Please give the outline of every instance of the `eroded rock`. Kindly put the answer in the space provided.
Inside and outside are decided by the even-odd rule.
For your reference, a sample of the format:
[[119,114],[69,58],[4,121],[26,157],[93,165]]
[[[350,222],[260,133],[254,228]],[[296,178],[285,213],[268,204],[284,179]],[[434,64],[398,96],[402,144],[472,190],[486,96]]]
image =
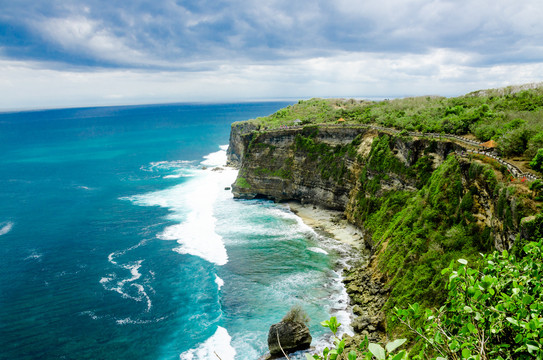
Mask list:
[[292,322],[282,321],[276,324],[273,324],[270,328],[268,336],[268,345],[270,353],[273,357],[283,356],[282,348],[287,354],[293,352],[309,348],[312,340],[309,330],[306,324],[298,322]]

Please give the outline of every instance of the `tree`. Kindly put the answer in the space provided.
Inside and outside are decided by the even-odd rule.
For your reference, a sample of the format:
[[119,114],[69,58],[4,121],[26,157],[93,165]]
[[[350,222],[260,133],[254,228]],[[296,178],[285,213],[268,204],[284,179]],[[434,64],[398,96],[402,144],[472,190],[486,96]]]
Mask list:
[[530,167],[536,171],[541,172],[543,172],[543,148],[540,148],[530,163]]
[[529,189],[533,191],[533,197],[537,199],[538,198],[540,193],[543,192],[543,183],[541,180],[537,180],[533,182],[530,184]]

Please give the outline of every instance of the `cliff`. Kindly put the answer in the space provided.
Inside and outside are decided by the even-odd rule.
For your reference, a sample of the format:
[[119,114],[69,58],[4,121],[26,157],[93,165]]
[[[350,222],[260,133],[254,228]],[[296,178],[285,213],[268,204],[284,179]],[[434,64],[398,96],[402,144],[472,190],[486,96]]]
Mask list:
[[357,317],[353,324],[356,331],[376,339],[383,335],[391,320],[381,313],[401,303],[406,304],[417,301],[427,305],[437,305],[443,298],[444,280],[439,271],[461,256],[477,264],[479,253],[497,249],[509,249],[534,235],[534,221],[540,223],[540,216],[529,218],[537,212],[537,206],[530,198],[525,184],[508,184],[507,168],[482,156],[468,154],[467,147],[448,140],[443,141],[422,137],[399,136],[393,132],[369,127],[317,125],[260,131],[254,126],[236,122],[232,127],[229,162],[240,167],[238,178],[231,188],[236,198],[264,197],[277,201],[294,200],[343,211],[347,219],[364,231],[366,246],[373,255],[369,263],[360,263],[347,274],[345,281]]

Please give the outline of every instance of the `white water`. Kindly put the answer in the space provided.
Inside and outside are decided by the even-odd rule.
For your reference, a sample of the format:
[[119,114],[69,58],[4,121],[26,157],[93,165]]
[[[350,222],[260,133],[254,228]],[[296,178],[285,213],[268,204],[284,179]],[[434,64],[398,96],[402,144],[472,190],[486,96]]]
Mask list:
[[124,298],[130,299],[139,302],[146,302],[146,312],[150,311],[152,307],[152,303],[151,299],[147,293],[144,285],[135,282],[140,279],[142,275],[140,269],[144,260],[142,259],[124,264],[119,264],[116,260],[116,258],[121,256],[128,252],[137,248],[145,244],[145,240],[136,245],[124,250],[119,251],[109,254],[108,259],[109,262],[119,268],[129,271],[131,277],[122,278],[124,271],[120,280],[118,275],[115,272],[101,278],[99,282],[107,290],[116,292]]
[[4,235],[10,232],[12,229],[14,225],[13,222],[8,222],[10,221],[6,222],[0,223],[0,236]]
[[196,349],[192,349],[180,354],[180,360],[208,360],[221,358],[223,360],[234,360],[237,351],[231,346],[231,338],[226,329],[219,326],[214,335],[209,338]]
[[[230,246],[237,246],[251,240],[251,235],[270,236],[278,241],[289,241],[294,238],[304,237],[315,238],[318,245],[309,248],[308,250],[321,256],[328,256],[329,252],[345,251],[344,245],[318,235],[286,206],[258,207],[257,213],[266,218],[273,217],[293,222],[292,226],[270,226],[264,221],[246,221],[243,216],[231,216],[232,206],[236,206],[236,212],[252,212],[251,203],[243,203],[231,204],[231,191],[225,191],[236,179],[237,171],[229,168],[221,168],[226,162],[226,147],[221,147],[221,151],[208,154],[198,167],[194,162],[163,162],[151,164],[146,171],[164,170],[169,171],[163,178],[184,178],[182,183],[163,190],[125,198],[138,206],[159,206],[169,210],[168,219],[174,222],[155,235],[157,239],[176,241],[178,245],[173,251],[198,257],[218,266],[223,266],[229,262],[225,242]],[[270,299],[288,304],[293,304],[301,301],[309,304],[316,299],[303,295],[308,288],[330,288],[318,302],[333,304],[329,307],[324,305],[327,312],[337,317],[343,325],[340,332],[352,333],[349,327],[352,315],[348,307],[348,296],[342,284],[341,271],[330,272],[329,283],[323,285],[318,272],[308,272],[286,275],[281,280],[262,289],[263,295]],[[250,345],[265,340],[267,334],[256,332],[242,334],[232,328],[232,337],[225,328],[218,326],[214,335],[192,349],[180,354],[180,360],[216,359],[215,351],[223,360],[235,358],[236,350],[244,355],[243,359],[261,355],[259,350]],[[109,284],[110,288],[126,296],[125,285],[129,283],[138,293],[131,297],[143,301],[148,300],[148,310],[152,305],[149,298],[139,290],[146,290],[136,282],[139,278],[135,277],[142,263],[133,263],[119,266],[131,271],[132,278],[118,281],[114,278],[103,278],[104,284]],[[328,336],[314,338],[315,345],[320,349],[330,345]],[[219,291],[226,283],[215,273],[215,282]],[[139,321],[128,318],[117,320],[118,324],[130,324]],[[110,257],[110,261],[114,261],[114,256]]]
[[[214,205],[220,195],[224,196],[224,188],[229,186],[234,182],[238,171],[229,168],[209,169],[177,169],[185,174],[191,173],[193,178],[173,187],[160,191],[125,198],[140,206],[160,206],[166,208],[170,211],[168,219],[178,222],[165,228],[161,233],[157,234],[158,239],[175,241],[180,245],[173,250],[179,253],[194,255],[217,265],[227,264],[228,258],[222,237],[216,233],[216,219],[214,213]],[[222,146],[220,151],[209,154],[201,164],[208,166],[218,166],[226,164],[226,147]],[[164,167],[169,164],[174,167],[187,166],[186,162],[163,163],[159,166]],[[230,192],[225,195],[231,197]]]

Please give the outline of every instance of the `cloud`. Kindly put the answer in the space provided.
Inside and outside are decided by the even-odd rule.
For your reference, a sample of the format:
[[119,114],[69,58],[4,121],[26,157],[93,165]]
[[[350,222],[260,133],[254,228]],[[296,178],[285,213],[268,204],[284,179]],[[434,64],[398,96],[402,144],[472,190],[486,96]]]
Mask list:
[[411,54],[403,56],[384,53],[356,53],[346,52],[332,56],[300,60],[289,60],[272,64],[260,64],[240,63],[236,61],[213,63],[209,70],[196,72],[172,70],[162,71],[135,69],[118,69],[54,70],[42,68],[40,63],[0,60],[0,89],[7,89],[0,98],[0,109],[35,108],[200,101],[231,101],[269,99],[297,99],[315,97],[348,97],[364,98],[379,97],[384,98],[423,95],[438,95],[451,96],[463,94],[473,90],[539,81],[543,78],[534,79],[534,74],[543,74],[543,63],[497,65],[485,67],[471,66],[471,55],[444,50],[437,50],[427,54]]
[[[298,1],[272,0],[264,2],[254,0],[204,1],[195,2],[166,0],[151,2],[136,0],[124,3],[121,7],[114,3],[101,0],[65,1],[44,11],[44,7],[23,2],[12,2],[0,17],[2,23],[20,28],[29,33],[20,41],[35,49],[33,55],[37,61],[42,48],[48,47],[66,55],[64,61],[70,64],[71,54],[76,58],[87,57],[89,64],[107,66],[156,67],[173,67],[197,61],[225,58],[250,59],[255,61],[296,59],[331,55],[338,51],[402,53],[424,53],[437,48],[476,52],[489,61],[498,54],[519,53],[519,48],[543,46],[543,30],[538,24],[543,15],[543,6],[536,0],[527,0],[520,4],[502,0],[408,0],[357,1],[353,0],[324,1]],[[48,51],[41,51],[42,60],[47,60]]]
[[[112,2],[104,0],[16,1],[0,0],[0,96],[17,102],[11,90],[4,85],[11,81],[22,94],[36,94],[34,104],[40,103],[38,93],[56,103],[49,88],[57,81],[68,90],[57,93],[69,104],[81,103],[85,98],[93,103],[172,101],[223,98],[331,96],[390,96],[430,93],[457,94],[477,88],[543,80],[543,29],[540,25],[543,9],[540,0],[525,0],[520,3],[502,0],[311,0],[269,0],[264,2],[253,0],[172,0]],[[29,90],[22,90],[25,83]]]

